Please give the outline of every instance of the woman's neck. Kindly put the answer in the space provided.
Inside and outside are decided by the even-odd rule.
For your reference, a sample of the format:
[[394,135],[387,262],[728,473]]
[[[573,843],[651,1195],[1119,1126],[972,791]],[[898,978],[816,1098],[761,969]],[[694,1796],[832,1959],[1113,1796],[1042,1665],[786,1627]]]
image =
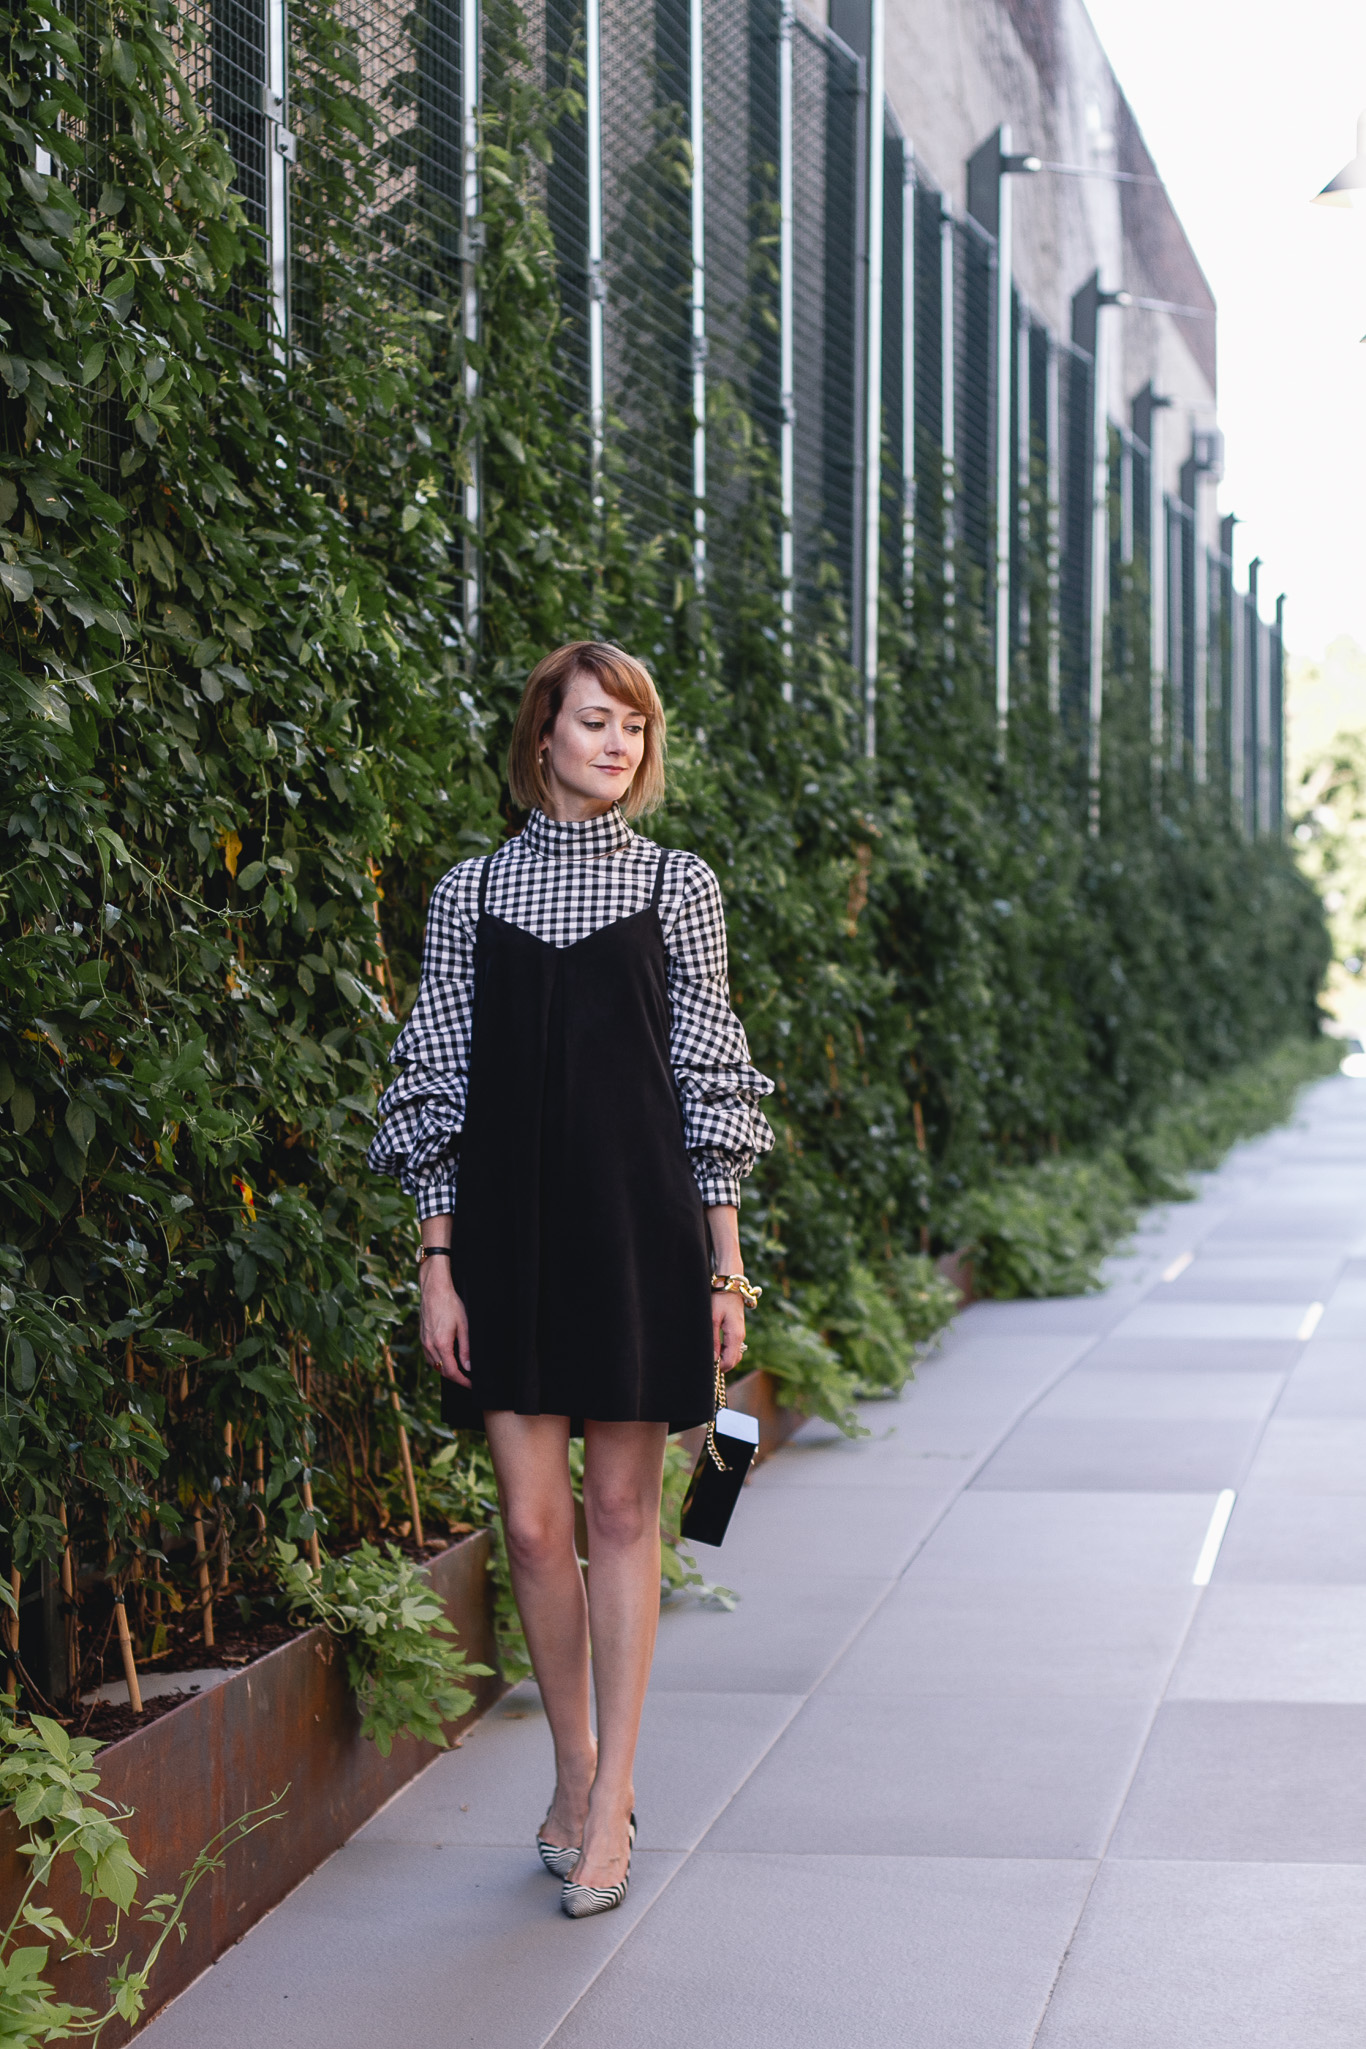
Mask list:
[[546,817],[554,823],[581,823],[608,815],[614,807],[616,798],[594,799],[568,790],[547,788],[541,807]]

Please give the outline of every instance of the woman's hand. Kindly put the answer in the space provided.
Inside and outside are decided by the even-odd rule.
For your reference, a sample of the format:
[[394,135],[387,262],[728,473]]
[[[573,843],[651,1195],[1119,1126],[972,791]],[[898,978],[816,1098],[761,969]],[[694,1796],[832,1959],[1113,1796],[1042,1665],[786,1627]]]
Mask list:
[[420,1338],[424,1356],[447,1378],[464,1388],[469,1388],[469,1331],[465,1308],[454,1287],[447,1258],[424,1259],[420,1268]]
[[745,1349],[745,1311],[743,1301],[736,1293],[712,1291],[712,1309],[714,1359],[727,1374],[738,1367]]

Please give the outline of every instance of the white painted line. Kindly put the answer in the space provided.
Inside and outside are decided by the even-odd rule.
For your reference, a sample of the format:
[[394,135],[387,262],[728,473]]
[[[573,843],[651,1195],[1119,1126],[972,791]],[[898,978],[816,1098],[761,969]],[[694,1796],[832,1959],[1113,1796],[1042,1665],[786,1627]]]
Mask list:
[[1324,1303],[1314,1302],[1307,1310],[1295,1334],[1299,1341],[1308,1341],[1313,1335],[1324,1312]]
[[1235,1490],[1225,1489],[1218,1496],[1191,1582],[1196,1587],[1208,1586],[1218,1557],[1236,1499]]
[[1176,1257],[1161,1274],[1161,1280],[1165,1283],[1173,1282],[1193,1263],[1195,1256],[1194,1251],[1186,1250]]

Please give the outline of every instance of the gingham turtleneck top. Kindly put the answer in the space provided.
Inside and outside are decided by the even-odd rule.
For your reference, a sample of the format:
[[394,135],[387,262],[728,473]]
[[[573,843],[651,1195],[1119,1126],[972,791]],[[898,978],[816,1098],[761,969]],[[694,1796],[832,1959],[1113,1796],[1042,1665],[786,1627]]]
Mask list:
[[[669,851],[659,905],[671,1008],[671,1060],[690,1160],[704,1204],[739,1204],[739,1182],[775,1141],[758,1104],[774,1085],[751,1065],[744,1031],[730,1007],[725,923],[719,885],[708,865],[691,852]],[[418,998],[390,1056],[402,1070],[378,1106],[381,1124],[368,1156],[372,1170],[398,1175],[423,1218],[452,1212],[466,1096],[473,1008],[475,942],[482,860],[461,862],[441,879],[431,898]],[[560,949],[649,906],[659,858],[658,845],[632,832],[617,808],[582,823],[553,821],[538,810],[492,860],[485,903],[487,911]]]

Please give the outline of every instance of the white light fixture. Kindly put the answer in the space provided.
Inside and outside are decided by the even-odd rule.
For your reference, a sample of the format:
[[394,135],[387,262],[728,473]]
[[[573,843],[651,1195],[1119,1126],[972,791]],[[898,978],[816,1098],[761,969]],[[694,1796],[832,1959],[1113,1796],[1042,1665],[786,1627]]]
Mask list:
[[1313,203],[1342,207],[1360,206],[1366,201],[1366,110],[1358,118],[1356,155],[1314,198]]

